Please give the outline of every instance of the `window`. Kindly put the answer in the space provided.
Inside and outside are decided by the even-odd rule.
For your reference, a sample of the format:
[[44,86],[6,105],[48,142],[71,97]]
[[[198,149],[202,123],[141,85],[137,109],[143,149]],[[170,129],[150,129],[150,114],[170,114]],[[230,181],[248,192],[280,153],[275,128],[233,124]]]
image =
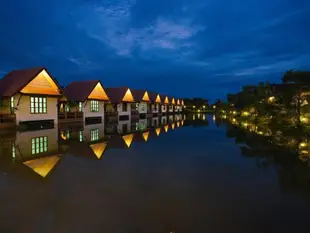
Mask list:
[[70,112],[70,108],[69,104],[66,104],[66,112]]
[[14,160],[16,157],[16,153],[15,142],[13,142],[12,145],[12,156]]
[[82,142],[83,142],[83,131],[79,131],[79,141]]
[[91,100],[90,105],[90,111],[93,112],[99,112],[99,101],[93,100]]
[[82,112],[83,107],[83,103],[81,102],[79,102],[79,112]]
[[10,103],[11,111],[12,115],[15,111],[13,110],[15,110],[14,105],[15,104],[14,101],[14,96],[12,96],[11,99]]
[[127,103],[123,103],[122,106],[122,111],[127,112]]
[[92,129],[91,132],[91,141],[95,141],[99,140],[99,129]]
[[40,153],[47,152],[47,144],[48,144],[47,140],[47,136],[43,136],[45,137],[40,137],[32,138],[32,147],[31,145],[32,151],[32,155],[38,154]]
[[30,112],[33,114],[46,114],[47,112],[47,98],[45,97],[30,97]]

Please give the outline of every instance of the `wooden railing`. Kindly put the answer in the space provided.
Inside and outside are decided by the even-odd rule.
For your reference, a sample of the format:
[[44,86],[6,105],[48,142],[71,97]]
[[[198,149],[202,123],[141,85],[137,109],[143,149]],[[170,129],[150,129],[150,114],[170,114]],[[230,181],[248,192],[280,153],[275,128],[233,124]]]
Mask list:
[[110,117],[117,117],[118,115],[118,114],[115,110],[115,112],[110,111],[106,111],[105,114],[105,116]]
[[0,124],[3,123],[14,123],[16,121],[16,117],[15,114],[4,114],[0,115]]
[[70,119],[82,119],[83,117],[83,112],[59,112],[58,115],[58,119],[65,119],[63,120]]

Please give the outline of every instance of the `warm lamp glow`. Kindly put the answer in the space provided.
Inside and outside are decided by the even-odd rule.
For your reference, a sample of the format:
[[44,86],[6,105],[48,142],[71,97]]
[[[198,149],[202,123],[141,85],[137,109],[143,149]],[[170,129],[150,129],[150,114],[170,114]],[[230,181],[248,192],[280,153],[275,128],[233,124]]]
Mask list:
[[91,93],[88,97],[88,99],[105,100],[109,100],[109,99],[101,84],[100,85],[99,81]]
[[146,143],[148,141],[149,135],[149,131],[145,132],[142,134],[142,135]]
[[122,100],[122,101],[127,102],[134,102],[135,101],[131,92],[129,88],[128,88]]
[[105,143],[98,143],[90,145],[91,148],[98,159],[100,159],[102,156],[104,151],[105,151],[107,144]]
[[180,122],[177,122],[177,127],[180,127]]
[[150,101],[149,96],[147,91],[146,91],[142,99],[144,101],[149,102]]
[[133,134],[128,134],[130,135],[126,135],[122,137],[124,141],[128,148],[130,147],[133,139]]
[[21,90],[21,93],[28,94],[37,94],[56,95],[61,95],[61,94],[56,84],[53,80],[48,74],[45,70],[41,70],[43,71],[37,75],[28,85]]
[[161,128],[156,128],[155,131],[157,135],[158,137],[161,131]]
[[175,124],[173,122],[171,125],[172,130],[173,129],[175,128]]
[[168,132],[169,126],[167,125],[164,126],[165,132]]
[[165,104],[169,104],[169,101],[168,97],[165,97],[165,101],[164,102]]
[[59,155],[55,155],[55,156],[46,157],[32,160],[30,160],[22,163],[32,169],[35,172],[44,178],[47,176],[58,162],[60,160],[60,156]]
[[161,103],[161,99],[159,94],[158,94],[155,101],[157,103]]

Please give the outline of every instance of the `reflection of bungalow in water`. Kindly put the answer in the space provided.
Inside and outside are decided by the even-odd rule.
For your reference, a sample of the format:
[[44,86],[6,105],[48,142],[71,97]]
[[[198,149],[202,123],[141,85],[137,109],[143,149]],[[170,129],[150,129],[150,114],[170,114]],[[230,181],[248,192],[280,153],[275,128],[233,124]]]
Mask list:
[[161,125],[166,125],[167,123],[167,116],[163,116],[162,118],[161,116]]
[[183,109],[182,104],[182,102],[184,106],[184,101],[180,99],[177,99],[175,108],[175,112],[177,113],[181,113]]
[[[65,121],[69,119],[68,117],[70,114],[81,117],[83,116],[83,120],[86,124],[93,122],[102,122],[104,118],[104,102],[108,101],[109,99],[100,81],[98,80],[91,80],[87,81],[72,82],[64,90],[66,96],[70,102],[74,103],[74,106],[69,107],[68,103],[60,103],[60,114],[61,118]],[[80,113],[79,115],[75,115],[78,113]]]
[[160,117],[153,117],[151,123],[151,127],[158,127],[160,125],[159,118]]
[[62,153],[59,147],[58,142],[58,129],[56,128],[54,129],[42,130],[38,131],[18,132],[13,136],[15,137],[1,139],[0,150],[1,157],[4,156],[8,157],[12,161],[23,166],[18,166],[18,168],[27,167],[31,172],[31,170],[43,178],[47,176],[53,169],[59,161],[61,157]]
[[133,131],[132,128],[132,124],[130,120],[126,120],[128,121],[119,121],[117,125],[117,133],[120,134],[125,134],[129,133]]
[[172,97],[168,98],[170,99],[170,105],[168,107],[168,112],[169,114],[173,114],[175,112],[175,108],[176,102],[174,98]]
[[174,122],[174,116],[173,115],[169,115],[168,118],[168,122],[170,123]]
[[134,138],[134,134],[127,134],[123,135],[115,135],[111,137],[108,143],[108,148],[119,148],[121,149],[130,148]]
[[147,91],[143,90],[132,90],[132,93],[136,102],[137,106],[135,107],[138,109],[140,116],[140,118],[152,117],[151,105],[151,101]]
[[150,133],[149,129],[148,131],[140,132],[136,132],[134,135],[134,142],[147,142],[149,138]]
[[0,127],[14,127],[15,125],[30,124],[38,122],[42,124],[44,123],[53,125],[58,123],[57,105],[58,101],[62,96],[62,91],[56,80],[48,73],[46,69],[41,67],[42,68],[33,68],[21,70],[16,70],[12,71],[0,79]]
[[67,153],[72,155],[75,156],[85,157],[92,158],[101,159],[107,147],[107,142],[105,141],[88,142],[84,142],[70,141],[69,146]]
[[161,111],[161,98],[159,94],[153,92],[149,92],[149,96],[151,101],[151,107],[153,115],[153,116],[157,116],[162,114]]
[[107,104],[105,112],[109,115],[111,113],[117,112],[118,119],[119,121],[126,120],[131,120],[131,116],[134,115],[139,115],[138,110],[135,109],[135,105],[132,104],[136,101],[135,100],[130,89],[126,87],[121,87],[117,88],[106,88],[107,92],[110,99],[110,104]]

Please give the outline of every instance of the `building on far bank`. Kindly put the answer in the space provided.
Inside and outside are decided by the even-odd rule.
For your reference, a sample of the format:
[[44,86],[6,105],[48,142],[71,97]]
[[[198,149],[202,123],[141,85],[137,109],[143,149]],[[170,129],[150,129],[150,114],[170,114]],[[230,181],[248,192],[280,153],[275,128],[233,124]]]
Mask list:
[[155,116],[161,115],[161,111],[160,107],[161,103],[161,98],[159,94],[158,93],[150,92],[149,91],[149,96],[152,104],[151,105],[152,112],[154,117]]
[[[106,93],[103,86],[99,80],[88,80],[86,81],[71,82],[64,90],[65,96],[69,99],[67,103],[60,103],[60,113],[67,113],[65,112],[74,113],[78,112],[82,115],[83,120],[86,124],[91,123],[101,123],[104,119],[104,108],[105,102],[109,102],[109,98]],[[67,106],[68,103],[73,104],[73,106]]]
[[63,93],[61,88],[57,81],[52,77],[44,67],[40,67],[38,68],[32,68],[20,70],[14,70],[5,75],[0,81],[0,128],[19,126],[25,124],[46,124],[53,125],[58,123],[58,112],[57,108],[58,100],[62,98]]
[[137,108],[139,112],[140,118],[144,118],[143,119],[147,117],[147,115],[152,114],[151,109],[151,101],[148,92],[145,90],[132,90],[132,93],[136,102],[136,108]]

